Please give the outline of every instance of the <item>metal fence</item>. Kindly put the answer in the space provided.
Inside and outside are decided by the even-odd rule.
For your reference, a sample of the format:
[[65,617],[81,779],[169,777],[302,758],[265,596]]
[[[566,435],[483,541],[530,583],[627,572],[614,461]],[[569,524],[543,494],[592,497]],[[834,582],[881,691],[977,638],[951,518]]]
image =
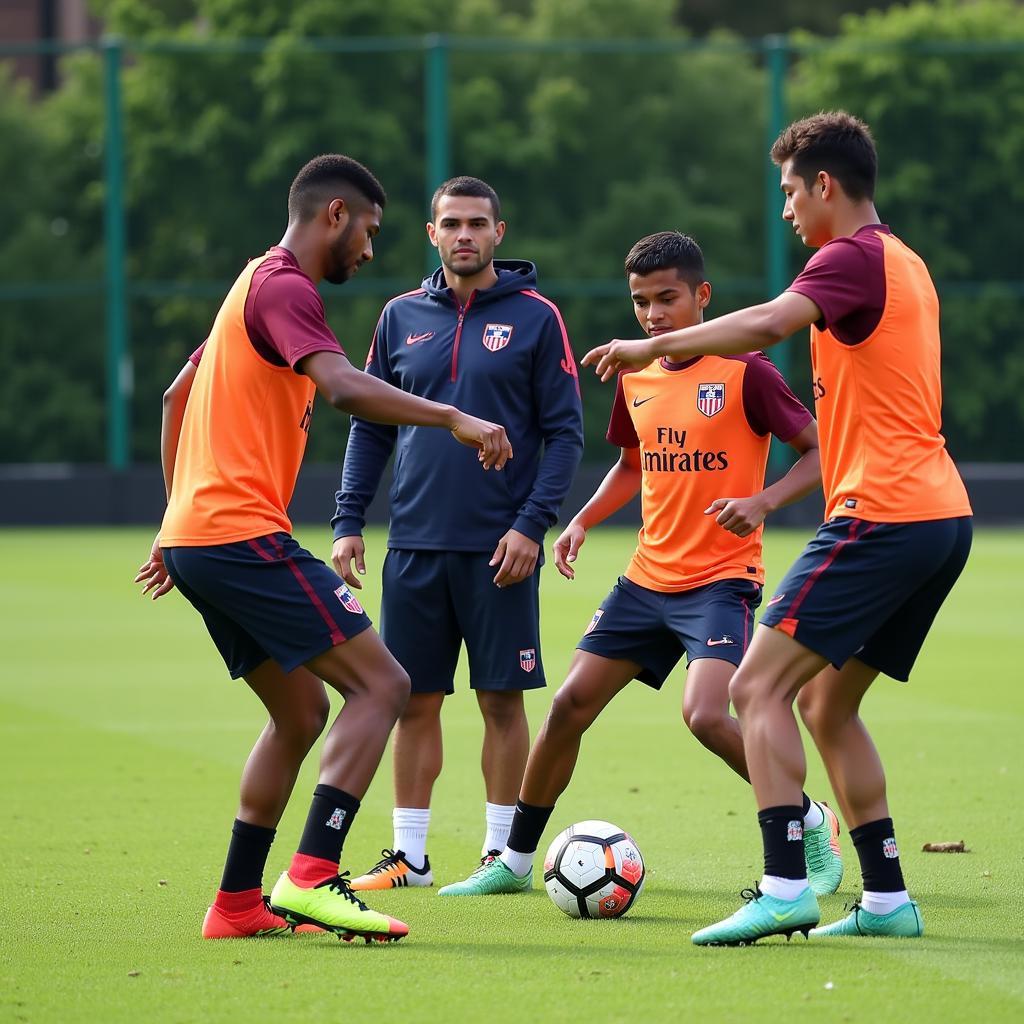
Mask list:
[[[77,61],[79,90],[46,103],[81,104],[83,124],[94,114],[102,136],[75,135],[75,117],[67,117],[69,154],[83,148],[96,167],[92,181],[75,178],[74,214],[54,216],[34,230],[46,238],[28,247],[34,257],[22,263],[14,250],[0,266],[1,344],[9,355],[21,346],[49,345],[61,360],[77,349],[79,373],[56,398],[39,379],[21,385],[39,389],[41,412],[27,425],[0,420],[0,461],[24,461],[23,451],[42,451],[45,460],[98,461],[94,433],[102,419],[102,456],[114,470],[154,456],[160,382],[169,381],[208,323],[231,278],[230,269],[275,240],[282,225],[283,187],[300,162],[277,137],[268,136],[242,168],[204,160],[204,139],[246,133],[246,95],[260,96],[262,125],[314,124],[318,109],[333,117],[332,104],[372,105],[374,89],[357,98],[306,95],[321,69],[344,69],[350,86],[363,80],[398,82],[403,111],[396,129],[353,147],[381,176],[405,227],[394,242],[385,233],[377,265],[339,293],[325,288],[329,316],[355,359],[366,348],[376,311],[387,297],[412,287],[437,258],[417,233],[435,185],[453,173],[477,173],[498,185],[508,211],[515,255],[538,259],[542,289],[562,304],[579,352],[613,334],[636,333],[619,269],[627,246],[644,232],[669,227],[691,230],[689,223],[657,221],[658,200],[645,200],[634,229],[621,208],[616,231],[592,230],[570,261],[549,239],[550,232],[573,231],[575,224],[545,224],[552,212],[535,208],[534,199],[545,183],[502,175],[493,147],[501,122],[472,123],[488,97],[480,69],[500,66],[511,80],[525,82],[555,65],[567,72],[550,91],[556,108],[561,88],[572,103],[572,80],[593,82],[591,99],[604,81],[622,83],[623,106],[600,112],[607,125],[629,118],[645,84],[628,76],[667,61],[707,63],[706,104],[736,76],[749,76],[756,101],[735,123],[715,125],[713,131],[737,134],[736,161],[753,195],[742,210],[700,217],[699,198],[692,207],[713,273],[717,311],[777,294],[786,286],[800,256],[779,216],[778,172],[767,159],[767,149],[794,109],[789,93],[799,62],[841,49],[868,58],[892,46],[881,42],[867,46],[797,42],[778,35],[750,41],[485,39],[431,35],[416,38],[135,40],[111,38],[75,46],[48,44],[0,45],[0,59],[27,54],[55,54],[60,68]],[[202,102],[177,155],[172,143],[150,155],[180,163],[180,191],[193,209],[214,211],[239,190],[252,195],[253,215],[232,237],[197,238],[188,267],[181,266],[189,247],[146,204],[186,205],[180,197],[149,195],[146,185],[153,168],[137,157],[142,138],[172,121],[181,83],[200,68],[228,94],[234,81],[239,91],[228,122],[205,124]],[[969,304],[982,295],[1003,302],[1000,324],[1021,322],[1024,249],[1002,254],[1004,272],[968,268],[938,281],[944,299]],[[914,52],[954,60],[984,58],[1022,63],[1024,45],[995,40],[965,43],[913,43]],[[165,62],[174,95],[137,97],[126,107],[125,77],[150,62]],[[584,380],[592,436],[601,436],[609,394]],[[272,54],[282,83],[274,104],[252,82],[254,62],[264,71]],[[803,367],[802,345],[783,346],[771,353],[787,375],[799,377]],[[680,189],[701,188],[684,174],[700,163],[700,154],[679,153]],[[600,163],[580,167],[578,155],[572,171],[581,186],[606,174]],[[67,408],[90,397],[94,405],[71,428],[61,427]],[[60,158],[54,166],[21,168],[62,185]],[[325,139],[324,148],[347,149],[343,131]],[[476,158],[478,133],[489,133],[489,154]],[[91,244],[68,239],[89,229],[103,234]],[[338,435],[328,433],[318,452],[338,451]],[[637,125],[636,161],[644,160],[643,124]],[[714,192],[718,175],[703,169],[703,187]],[[630,181],[602,182],[604,196]],[[57,431],[50,445],[36,443],[45,431]],[[131,232],[135,220],[148,226],[137,238]],[[981,209],[982,217],[1003,217],[998,209]],[[145,380],[145,394],[135,395],[135,380]],[[687,95],[663,97],[684,107]],[[51,155],[66,143],[49,141]]]

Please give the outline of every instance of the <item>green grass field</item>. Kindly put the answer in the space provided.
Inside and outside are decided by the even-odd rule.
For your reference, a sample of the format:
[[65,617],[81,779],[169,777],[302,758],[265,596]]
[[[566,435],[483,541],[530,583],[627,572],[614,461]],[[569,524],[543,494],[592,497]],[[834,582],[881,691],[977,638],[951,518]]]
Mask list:
[[[639,685],[625,693],[588,735],[577,774],[544,838],[587,816],[607,818],[632,831],[648,863],[647,889],[623,921],[572,921],[556,911],[541,888],[524,897],[440,902],[432,890],[403,890],[374,897],[372,905],[410,922],[409,939],[391,946],[348,945],[326,935],[216,943],[199,940],[201,917],[216,887],[235,806],[239,768],[263,720],[255,698],[228,680],[198,617],[177,594],[152,605],[135,595],[130,582],[152,536],[143,530],[0,531],[0,639],[0,767],[3,797],[0,821],[0,1021],[636,1021],[979,1021],[1024,1020],[1024,845],[1019,581],[1024,575],[1024,533],[980,533],[967,571],[943,612],[909,687],[881,680],[866,712],[885,761],[905,872],[926,918],[923,940],[768,941],[746,949],[696,949],[690,932],[737,907],[738,891],[760,875],[760,844],[749,790],[686,732],[680,720],[681,670],[660,694]],[[482,832],[483,791],[478,769],[480,720],[463,675],[445,710],[446,769],[435,792],[430,851],[438,883],[461,877],[475,864]],[[632,549],[629,531],[596,531],[581,555],[573,585],[545,570],[543,624],[549,687],[527,701],[537,726],[579,635]],[[344,865],[362,871],[391,843],[390,767],[386,757],[349,840]],[[271,856],[269,878],[284,868],[301,828],[317,767],[305,768]],[[848,872],[839,894],[823,901],[823,919],[833,921],[860,891],[855,855],[844,833]],[[805,535],[778,530],[766,551],[772,584],[799,548]],[[383,533],[372,534],[366,604],[375,609]],[[924,854],[922,842],[963,839],[967,855]],[[829,797],[822,770],[812,752],[808,792]],[[323,529],[307,528],[297,536],[327,554]]]

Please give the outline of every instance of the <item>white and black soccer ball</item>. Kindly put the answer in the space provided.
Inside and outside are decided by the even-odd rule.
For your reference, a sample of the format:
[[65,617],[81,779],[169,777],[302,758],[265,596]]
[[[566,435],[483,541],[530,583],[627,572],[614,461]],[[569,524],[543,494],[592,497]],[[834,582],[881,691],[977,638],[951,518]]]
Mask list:
[[630,835],[608,821],[588,820],[573,825],[561,832],[549,846],[544,862],[544,880],[549,897],[559,909],[573,918],[608,918],[621,916],[627,912],[641,892],[645,876],[645,867],[641,853]]

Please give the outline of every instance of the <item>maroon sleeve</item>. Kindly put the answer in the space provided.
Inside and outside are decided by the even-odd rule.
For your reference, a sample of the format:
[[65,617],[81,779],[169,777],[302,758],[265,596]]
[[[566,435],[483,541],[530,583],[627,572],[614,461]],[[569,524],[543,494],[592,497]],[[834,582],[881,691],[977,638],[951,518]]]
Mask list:
[[812,415],[793,393],[776,367],[763,353],[756,353],[747,364],[743,379],[743,403],[747,420],[752,429],[761,436],[770,433],[783,442],[789,442],[812,422]]
[[633,423],[629,414],[622,384],[622,373],[617,378],[613,401],[606,438],[612,444],[622,448],[636,449],[640,447],[640,442]]
[[208,340],[207,338],[190,356],[188,361],[192,363],[197,367],[199,366],[200,362]]
[[[845,237],[835,239],[817,251],[788,289],[810,298],[821,310],[825,322],[829,327],[869,308],[877,308],[879,316],[884,305],[884,263],[875,260],[873,255],[860,240]],[[880,276],[881,295],[877,294]]]
[[310,278],[297,268],[283,267],[268,274],[250,294],[245,305],[245,324],[251,340],[260,355],[277,364],[294,367],[304,357],[317,351],[336,351],[343,354],[343,349],[326,323],[323,303]]

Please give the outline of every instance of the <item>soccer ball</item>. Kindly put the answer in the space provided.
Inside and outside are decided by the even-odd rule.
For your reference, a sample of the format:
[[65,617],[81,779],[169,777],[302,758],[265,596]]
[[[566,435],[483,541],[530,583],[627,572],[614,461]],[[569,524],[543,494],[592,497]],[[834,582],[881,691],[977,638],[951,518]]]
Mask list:
[[567,915],[577,918],[606,918],[623,916],[633,904],[643,887],[645,868],[641,853],[630,835],[608,821],[588,820],[571,826],[559,834],[549,846],[544,862],[544,878],[547,891],[554,904]]

